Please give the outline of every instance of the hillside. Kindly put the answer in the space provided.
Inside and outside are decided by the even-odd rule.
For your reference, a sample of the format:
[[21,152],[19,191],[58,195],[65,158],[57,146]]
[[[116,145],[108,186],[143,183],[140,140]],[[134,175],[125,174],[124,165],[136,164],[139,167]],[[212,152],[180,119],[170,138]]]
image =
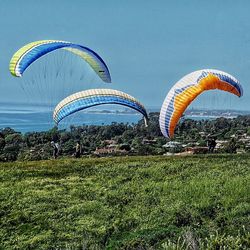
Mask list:
[[49,131],[39,132],[31,132],[22,134],[11,128],[5,128],[0,130],[0,161],[4,162],[17,160],[21,161],[46,160],[50,159],[53,152],[52,141],[56,142],[59,146],[60,150],[60,156],[67,157],[72,156],[75,152],[76,143],[79,142],[81,146],[81,151],[84,156],[94,156],[149,155],[159,155],[170,154],[188,151],[198,153],[203,153],[207,152],[209,141],[213,138],[216,142],[216,153],[250,153],[250,116],[239,116],[233,119],[219,118],[212,120],[199,120],[183,119],[177,126],[174,139],[170,141],[162,136],[159,126],[159,113],[149,113],[150,122],[149,126],[145,128],[143,120],[135,124],[111,123],[113,124],[100,126],[94,125],[70,126],[70,130],[59,130],[56,126]]
[[0,249],[176,249],[177,244],[182,250],[188,245],[190,250],[199,245],[201,249],[219,249],[224,246],[228,249],[250,249],[250,225],[249,221],[250,201],[250,155],[213,155],[182,157],[165,157],[161,156],[143,157],[97,158],[87,159],[67,159],[27,162],[0,163]]

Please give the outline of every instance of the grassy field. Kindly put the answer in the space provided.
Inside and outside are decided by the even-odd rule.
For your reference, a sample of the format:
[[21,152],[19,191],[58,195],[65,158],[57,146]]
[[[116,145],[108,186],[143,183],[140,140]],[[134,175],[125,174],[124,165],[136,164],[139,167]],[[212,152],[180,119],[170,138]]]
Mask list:
[[64,159],[47,161],[27,162],[0,163],[0,249],[194,249],[198,247],[202,249],[233,249],[250,249],[250,155],[208,155],[206,156],[171,157],[135,157],[88,159]]

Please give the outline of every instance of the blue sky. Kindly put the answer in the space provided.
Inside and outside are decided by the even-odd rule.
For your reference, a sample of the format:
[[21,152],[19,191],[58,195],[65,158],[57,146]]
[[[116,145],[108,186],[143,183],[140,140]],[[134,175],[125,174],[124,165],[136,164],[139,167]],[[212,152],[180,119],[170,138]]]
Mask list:
[[[148,107],[160,107],[166,94],[173,84],[186,74],[204,68],[213,68],[225,71],[233,75],[242,83],[244,90],[244,96],[241,100],[229,94],[216,94],[218,107],[242,109],[250,109],[250,87],[249,83],[250,71],[250,1],[246,0],[232,1],[215,0],[203,1],[199,0],[163,1],[129,0],[125,1],[109,0],[101,1],[93,0],[89,1],[79,0],[45,0],[41,1],[23,0],[0,0],[0,27],[1,31],[0,48],[0,101],[25,101],[25,95],[20,91],[18,80],[11,76],[8,70],[9,61],[13,53],[23,45],[32,41],[44,39],[54,39],[70,41],[85,45],[98,52],[104,59],[110,70],[113,84],[108,87],[124,91],[136,97]],[[198,98],[195,106],[213,106],[214,100],[211,93]]]

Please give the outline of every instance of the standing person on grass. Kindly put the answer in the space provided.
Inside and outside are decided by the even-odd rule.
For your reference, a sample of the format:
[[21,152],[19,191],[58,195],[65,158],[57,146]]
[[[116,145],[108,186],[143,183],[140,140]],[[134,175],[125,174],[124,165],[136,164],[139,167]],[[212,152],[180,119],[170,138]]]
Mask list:
[[51,141],[51,145],[53,149],[53,158],[56,159],[58,158],[59,150],[59,144],[54,142],[55,141]]
[[81,148],[80,141],[77,141],[77,143],[75,149],[75,158],[80,158],[82,149]]
[[216,144],[216,139],[218,138],[214,137],[211,137],[213,138],[209,138],[207,142],[208,150],[209,153],[213,153],[217,143]]

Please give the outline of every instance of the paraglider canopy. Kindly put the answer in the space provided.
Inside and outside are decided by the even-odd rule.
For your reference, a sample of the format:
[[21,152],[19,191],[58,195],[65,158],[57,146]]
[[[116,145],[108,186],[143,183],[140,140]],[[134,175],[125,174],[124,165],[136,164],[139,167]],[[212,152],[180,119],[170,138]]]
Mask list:
[[117,90],[109,89],[93,89],[89,90],[78,92],[67,97],[58,104],[55,109],[53,115],[53,119],[57,125],[61,120],[70,115],[78,111],[86,109],[94,106],[108,104],[116,104],[125,106],[133,109],[141,113],[144,117],[145,124],[147,127],[148,116],[146,110],[142,104],[138,100],[131,96],[123,92]]
[[13,56],[10,62],[9,68],[12,75],[17,76],[15,77],[20,77],[28,67],[30,65],[38,59],[44,55],[51,52],[56,50],[61,49],[67,50],[79,56],[87,62],[90,66],[96,73],[104,82],[111,82],[111,77],[107,66],[102,58],[95,52],[89,48],[81,45],[63,41],[53,40],[42,40],[40,41],[36,41],[28,44],[19,49]]
[[238,80],[231,75],[222,71],[211,69],[205,69],[193,72],[185,76],[180,80],[171,88],[166,97],[163,103],[161,108],[159,120],[160,128],[162,133],[165,137],[169,138],[173,137],[175,128],[177,124],[183,113],[191,102],[200,94],[205,91],[210,90],[217,89],[229,92],[240,97],[243,95],[243,90]]

